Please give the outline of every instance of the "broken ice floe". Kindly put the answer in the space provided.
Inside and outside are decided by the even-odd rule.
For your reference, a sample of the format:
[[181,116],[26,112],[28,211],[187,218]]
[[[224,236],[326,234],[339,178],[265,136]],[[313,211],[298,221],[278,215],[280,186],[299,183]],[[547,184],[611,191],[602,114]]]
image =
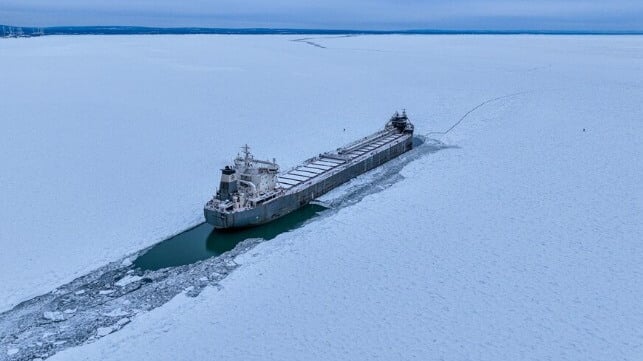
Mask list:
[[[11,330],[11,348],[20,348],[19,360],[31,360],[39,357],[46,358],[68,347],[79,345],[114,332],[127,325],[138,313],[151,310],[165,303],[178,294],[183,292],[190,297],[196,297],[205,287],[215,286],[239,265],[232,260],[238,255],[244,253],[263,240],[257,239],[242,241],[234,249],[219,256],[188,265],[154,271],[144,271],[131,266],[123,268],[121,260],[75,280],[54,292],[40,296],[24,303],[7,312],[0,315],[0,348],[4,346],[3,340],[8,340],[8,330]],[[42,322],[43,318],[52,322]]]
[[51,321],[57,322],[64,321],[65,319],[64,315],[62,312],[58,311],[48,311],[43,313],[43,317]]
[[123,287],[128,284],[138,281],[142,279],[142,277],[138,276],[127,275],[114,284],[117,286],[122,287]]

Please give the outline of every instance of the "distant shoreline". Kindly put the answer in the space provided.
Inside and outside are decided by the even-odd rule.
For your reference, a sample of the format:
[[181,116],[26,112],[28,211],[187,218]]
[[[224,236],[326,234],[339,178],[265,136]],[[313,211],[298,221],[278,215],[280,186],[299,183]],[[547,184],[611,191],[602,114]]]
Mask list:
[[537,31],[531,30],[433,30],[429,29],[409,30],[355,30],[301,29],[257,28],[215,28],[193,27],[168,28],[156,27],[122,26],[67,26],[45,27],[23,27],[4,25],[0,25],[0,37],[30,37],[52,35],[186,35],[209,34],[238,35],[643,35],[643,31],[570,31],[548,30]]

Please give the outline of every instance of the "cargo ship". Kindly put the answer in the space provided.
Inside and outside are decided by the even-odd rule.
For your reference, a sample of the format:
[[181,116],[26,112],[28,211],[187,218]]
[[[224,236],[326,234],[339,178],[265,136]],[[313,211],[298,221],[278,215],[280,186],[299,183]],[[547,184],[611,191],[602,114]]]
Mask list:
[[246,144],[242,149],[242,153],[237,155],[232,165],[226,166],[222,169],[219,187],[214,197],[205,204],[204,211],[206,221],[217,229],[242,228],[264,224],[294,211],[340,185],[412,149],[412,142],[414,127],[407,117],[406,110],[401,113],[396,112],[385,125],[384,129],[332,151],[320,154],[287,171],[282,172],[274,159],[270,161],[255,159]]

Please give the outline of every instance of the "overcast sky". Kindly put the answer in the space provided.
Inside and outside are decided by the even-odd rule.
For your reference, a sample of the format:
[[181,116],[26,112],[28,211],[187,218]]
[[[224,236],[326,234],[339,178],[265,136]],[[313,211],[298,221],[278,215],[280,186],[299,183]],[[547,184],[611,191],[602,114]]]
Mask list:
[[433,29],[488,30],[634,30],[643,31],[643,0],[577,0],[565,1],[543,0],[469,0],[463,1],[429,0],[278,0],[271,1],[261,0],[78,0],[0,0],[0,24],[29,26],[84,25],[131,25],[173,27],[262,27],[348,29]]

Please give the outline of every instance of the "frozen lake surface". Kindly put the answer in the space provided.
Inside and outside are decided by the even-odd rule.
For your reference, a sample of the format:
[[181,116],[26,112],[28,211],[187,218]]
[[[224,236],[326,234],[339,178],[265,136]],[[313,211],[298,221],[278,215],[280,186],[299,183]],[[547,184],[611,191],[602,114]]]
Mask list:
[[[284,168],[377,129],[395,109],[406,107],[419,132],[442,150],[426,153],[401,167],[394,182],[351,203],[351,185],[339,189],[326,200],[344,200],[337,212],[258,244],[249,245],[222,261],[183,273],[183,282],[166,275],[166,295],[179,295],[122,320],[121,312],[127,305],[106,302],[103,314],[117,326],[93,328],[95,342],[58,352],[52,359],[307,359],[534,359],[635,360],[643,344],[643,314],[640,309],[643,244],[641,173],[643,146],[643,38],[635,36],[372,36],[310,39],[313,46],[290,36],[90,36],[0,40],[0,117],[3,121],[0,184],[0,247],[0,310],[6,310],[104,266],[119,274],[108,285],[128,276],[114,292],[142,283],[145,275],[123,274],[138,251],[202,222],[201,208],[216,186],[218,171],[243,143],[250,143],[259,157],[275,157]],[[0,359],[23,359],[42,337],[53,344],[70,336],[63,330],[58,334],[33,334],[25,344],[5,337],[0,345]],[[43,311],[41,324],[55,323],[68,316],[63,307]],[[179,287],[204,278],[200,294]],[[91,297],[97,302],[113,293],[104,289]]]

